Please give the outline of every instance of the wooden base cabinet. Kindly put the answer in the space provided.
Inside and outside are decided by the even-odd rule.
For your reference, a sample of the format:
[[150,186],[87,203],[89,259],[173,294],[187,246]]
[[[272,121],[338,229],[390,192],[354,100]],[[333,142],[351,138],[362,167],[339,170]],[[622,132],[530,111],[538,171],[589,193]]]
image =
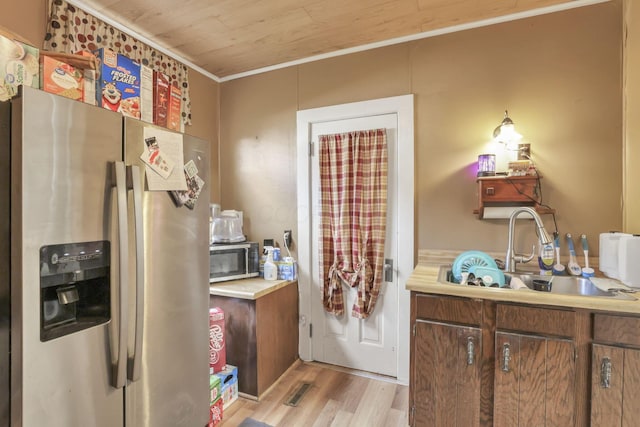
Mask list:
[[636,317],[601,314],[596,314],[594,321],[594,343],[592,347],[591,390],[591,425],[601,427],[634,427],[640,425],[640,333],[640,318]]
[[415,325],[415,371],[413,376],[415,384],[414,393],[415,399],[414,426],[429,426],[433,425],[452,426],[480,426],[480,390],[482,337],[480,328],[469,327],[426,321],[417,321]]
[[550,338],[520,334],[496,332],[496,347],[494,401],[494,427],[531,426],[575,426],[576,365],[575,360],[576,350],[573,340]]
[[594,344],[592,362],[592,392],[591,425],[601,427],[631,427],[640,425],[640,350],[623,348],[611,346]]
[[589,391],[592,313],[584,310],[505,303],[495,301],[411,292],[411,320],[413,327],[411,346],[411,376],[409,390],[409,426],[482,426],[511,427],[539,426],[580,427],[589,425]]
[[215,295],[210,295],[210,307],[221,307],[225,314],[226,342],[226,359],[227,363],[238,367],[238,390],[245,397],[259,398],[298,358],[298,291],[297,282],[291,282],[282,288],[253,300]]

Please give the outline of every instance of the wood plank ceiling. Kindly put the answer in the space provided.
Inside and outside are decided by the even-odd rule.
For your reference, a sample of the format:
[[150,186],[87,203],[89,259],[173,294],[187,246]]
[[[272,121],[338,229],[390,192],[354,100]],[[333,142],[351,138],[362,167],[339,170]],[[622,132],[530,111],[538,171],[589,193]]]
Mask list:
[[220,78],[332,52],[411,35],[561,4],[581,3],[576,0],[321,0],[76,0],[70,2],[81,7],[85,5],[97,12],[131,29],[165,49],[176,54],[195,65]]

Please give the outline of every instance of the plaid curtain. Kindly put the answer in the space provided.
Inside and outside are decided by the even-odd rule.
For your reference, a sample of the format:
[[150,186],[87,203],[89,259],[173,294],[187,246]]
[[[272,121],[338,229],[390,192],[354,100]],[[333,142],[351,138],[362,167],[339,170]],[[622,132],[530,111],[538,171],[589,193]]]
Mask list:
[[323,283],[323,304],[326,311],[340,316],[344,311],[343,284],[351,288],[357,288],[357,299],[352,309],[352,317],[366,318],[373,312],[382,282],[386,225],[387,195],[387,142],[385,129],[372,130],[319,136],[319,148],[321,199],[320,227],[322,248],[320,258],[321,283]]
[[128,35],[77,7],[63,0],[49,0],[49,14],[44,43],[44,48],[51,51],[66,53],[76,53],[83,50],[91,51],[101,48],[108,48],[155,70],[163,72],[175,82],[182,91],[182,120],[185,125],[191,125],[191,105],[188,80],[188,67]]

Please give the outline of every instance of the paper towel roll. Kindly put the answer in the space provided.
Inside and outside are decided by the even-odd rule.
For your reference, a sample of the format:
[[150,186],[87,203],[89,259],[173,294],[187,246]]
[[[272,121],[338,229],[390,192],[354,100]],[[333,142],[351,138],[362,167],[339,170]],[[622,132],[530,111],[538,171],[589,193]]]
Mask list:
[[[509,219],[511,214],[517,209],[523,206],[491,206],[487,207],[485,206],[483,210],[483,219]],[[518,217],[518,219],[526,219],[533,220],[533,218],[529,215],[523,215]]]

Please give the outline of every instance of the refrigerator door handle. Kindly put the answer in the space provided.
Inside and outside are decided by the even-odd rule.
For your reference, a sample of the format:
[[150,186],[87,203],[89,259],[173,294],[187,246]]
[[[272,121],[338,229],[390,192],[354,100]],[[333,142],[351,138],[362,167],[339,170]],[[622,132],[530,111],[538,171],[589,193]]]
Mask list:
[[113,162],[113,173],[115,180],[118,222],[119,257],[118,290],[119,295],[118,314],[117,354],[117,358],[113,366],[112,385],[116,388],[120,388],[124,387],[126,383],[127,353],[127,331],[128,327],[127,316],[128,305],[127,300],[128,278],[128,228],[127,224],[128,220],[126,183],[126,172],[124,162]]
[[140,377],[142,354],[144,315],[144,246],[142,204],[142,192],[140,180],[140,169],[138,165],[127,166],[127,172],[128,188],[133,190],[134,217],[136,257],[136,277],[135,292],[136,298],[134,351],[132,356],[128,362],[128,377],[130,381],[137,381]]

